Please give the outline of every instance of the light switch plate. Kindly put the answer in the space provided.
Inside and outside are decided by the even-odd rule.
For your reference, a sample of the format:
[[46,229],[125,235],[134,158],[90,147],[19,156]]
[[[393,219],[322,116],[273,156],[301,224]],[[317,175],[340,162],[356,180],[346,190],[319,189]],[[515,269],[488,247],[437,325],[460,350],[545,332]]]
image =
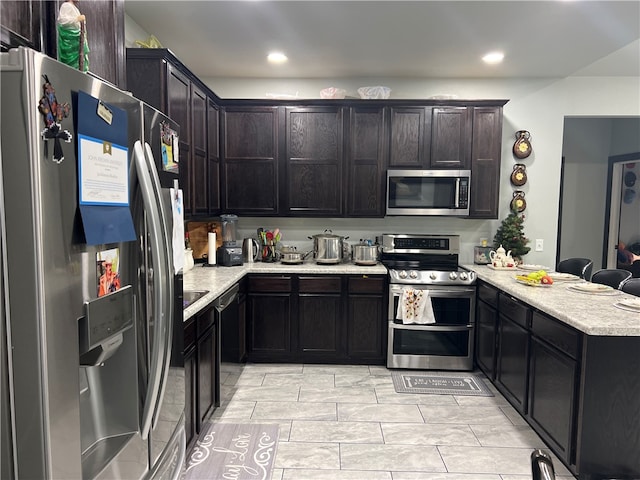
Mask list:
[[539,252],[543,251],[543,239],[536,239],[535,242],[535,251],[539,251]]

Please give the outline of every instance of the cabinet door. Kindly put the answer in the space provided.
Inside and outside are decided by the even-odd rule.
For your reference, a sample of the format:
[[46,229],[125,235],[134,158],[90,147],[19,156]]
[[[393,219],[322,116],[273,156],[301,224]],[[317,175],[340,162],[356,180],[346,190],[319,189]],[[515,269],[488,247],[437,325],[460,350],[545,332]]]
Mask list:
[[386,323],[386,278],[382,276],[373,276],[364,275],[348,277],[347,342],[347,354],[349,359],[355,363],[361,363],[384,364],[386,357],[386,340],[387,336]]
[[498,388],[520,413],[525,414],[527,405],[528,367],[529,345],[529,332],[524,328],[504,315],[499,315],[499,336],[496,380]]
[[[425,107],[390,107],[390,147],[389,166],[394,167],[421,168],[425,167],[425,131],[429,131],[426,127]],[[430,126],[430,115],[428,121]]]
[[283,196],[287,213],[299,216],[312,216],[316,215],[339,216],[343,215],[343,109],[339,107],[309,107],[305,108],[287,107],[285,121],[286,129],[286,181],[284,185]]
[[185,370],[185,420],[186,442],[188,448],[191,444],[197,437],[197,428],[198,423],[196,418],[197,406],[197,376],[196,378],[197,370],[196,348],[194,346],[184,354]]
[[274,360],[290,358],[292,353],[291,339],[292,335],[291,328],[292,324],[291,313],[291,293],[249,293],[248,297],[249,303],[249,359]]
[[207,133],[208,175],[208,184],[209,198],[208,200],[209,214],[216,214],[221,211],[220,196],[220,159],[219,136],[219,107],[210,99],[208,99],[207,108]]
[[486,375],[492,381],[495,377],[496,335],[497,315],[496,309],[490,305],[482,301],[477,301],[476,324],[476,362],[478,366]]
[[501,156],[502,122],[502,107],[474,107],[473,112],[473,137],[471,151],[471,168],[472,172],[470,190],[470,217],[477,218],[497,218],[498,214],[499,189]]
[[209,213],[208,203],[209,197],[209,187],[208,156],[207,151],[208,135],[207,116],[208,100],[206,94],[196,86],[192,84],[191,93],[191,130],[192,134],[191,149],[192,154],[190,164],[189,186],[191,201],[191,215],[205,214]]
[[432,107],[432,120],[430,144],[429,168],[455,169],[469,169],[470,165],[471,127],[470,109],[466,107]]
[[[216,397],[216,386],[218,381],[216,365],[217,353],[217,341],[216,328],[215,324],[198,339],[197,351],[198,383],[198,419],[197,417],[198,432],[202,431],[202,426],[203,422],[209,413],[214,409]],[[211,311],[208,315],[214,315]]]
[[191,208],[192,204],[191,193],[189,189],[191,172],[190,160],[191,156],[190,150],[191,146],[191,129],[190,100],[191,84],[190,80],[175,67],[167,63],[167,109],[166,114],[180,126],[179,147],[180,179],[180,184],[183,191],[183,200],[185,207],[185,214],[189,216],[192,212]]
[[303,361],[314,360],[318,361],[325,360],[329,361],[337,359],[342,354],[341,341],[344,336],[342,331],[341,294],[309,294],[301,293],[298,298],[299,318],[299,351],[301,352]]
[[224,134],[222,172],[222,209],[227,212],[249,215],[274,215],[279,213],[278,189],[279,185],[278,144],[278,107],[236,107],[226,106],[224,114]]
[[385,111],[384,107],[371,108],[359,107],[350,108],[347,162],[347,200],[346,215],[356,217],[383,217],[385,212],[385,189],[387,160],[386,147],[386,138]]
[[567,463],[572,463],[571,452],[574,424],[574,408],[576,396],[577,374],[578,370],[576,361],[542,341],[537,337],[533,335],[531,349],[529,407],[529,418],[543,438],[554,447],[554,452]]
[[[46,45],[42,45],[41,35],[46,19],[46,15],[44,10],[49,2],[45,2],[41,0],[3,0],[0,4],[0,19],[2,31],[0,38],[3,50],[13,48],[20,46],[25,46],[48,54],[53,52],[46,52]],[[55,51],[55,47],[51,50]]]

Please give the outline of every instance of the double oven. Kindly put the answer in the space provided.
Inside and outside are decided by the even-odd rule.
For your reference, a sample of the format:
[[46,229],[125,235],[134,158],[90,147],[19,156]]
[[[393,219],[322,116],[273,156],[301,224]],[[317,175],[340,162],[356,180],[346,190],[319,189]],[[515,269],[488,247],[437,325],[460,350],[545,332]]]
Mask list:
[[[476,277],[474,272],[465,270],[458,265],[460,242],[459,235],[384,234],[382,238],[381,260],[389,272],[388,335],[387,367],[406,369],[458,370],[469,371],[473,369],[475,329],[475,317]],[[428,320],[420,323],[414,322],[402,315],[399,306],[407,296],[420,292]]]

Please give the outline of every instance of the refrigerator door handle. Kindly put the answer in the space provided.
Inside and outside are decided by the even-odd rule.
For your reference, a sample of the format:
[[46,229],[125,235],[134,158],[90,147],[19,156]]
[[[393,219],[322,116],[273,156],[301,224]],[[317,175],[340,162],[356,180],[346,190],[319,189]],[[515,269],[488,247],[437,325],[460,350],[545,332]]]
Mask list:
[[163,299],[165,300],[165,319],[169,319],[164,337],[164,360],[160,377],[159,393],[157,399],[152,419],[152,428],[155,429],[158,421],[161,407],[165,392],[170,365],[173,331],[174,293],[172,256],[168,253],[173,251],[172,242],[173,235],[169,228],[170,211],[168,213],[162,200],[161,191],[161,186],[155,165],[155,160],[150,145],[145,142],[145,157],[153,186],[156,193],[156,197],[160,214],[162,220],[161,225],[162,229],[165,257],[166,262],[162,265],[163,271],[161,277],[164,281]]
[[144,440],[148,438],[160,388],[161,376],[164,361],[164,350],[166,339],[167,322],[163,294],[163,283],[162,266],[167,262],[161,258],[168,253],[164,249],[163,234],[161,230],[162,222],[154,189],[142,146],[140,141],[136,141],[134,147],[134,155],[137,174],[146,214],[149,220],[148,225],[150,233],[150,240],[152,261],[158,275],[153,276],[160,281],[155,282],[153,305],[155,328],[149,371],[149,378],[141,422],[141,435]]

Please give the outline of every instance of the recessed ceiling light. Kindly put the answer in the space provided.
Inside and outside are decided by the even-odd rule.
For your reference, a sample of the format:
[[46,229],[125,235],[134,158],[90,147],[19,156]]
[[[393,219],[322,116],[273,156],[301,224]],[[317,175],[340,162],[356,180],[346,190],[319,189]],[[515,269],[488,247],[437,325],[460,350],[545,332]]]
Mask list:
[[267,58],[270,63],[278,64],[285,63],[288,59],[288,58],[284,53],[280,52],[273,52],[268,54]]
[[483,61],[488,64],[497,64],[502,62],[504,58],[504,54],[501,52],[491,52],[482,57]]

